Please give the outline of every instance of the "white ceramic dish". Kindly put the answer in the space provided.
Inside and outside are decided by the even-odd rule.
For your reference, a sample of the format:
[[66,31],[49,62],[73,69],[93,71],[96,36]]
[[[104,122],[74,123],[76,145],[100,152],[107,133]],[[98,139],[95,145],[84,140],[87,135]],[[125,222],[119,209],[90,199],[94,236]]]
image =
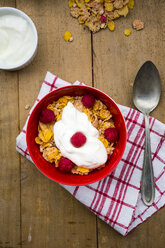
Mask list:
[[37,51],[38,43],[38,37],[37,30],[34,23],[33,22],[30,17],[25,14],[25,13],[15,8],[9,7],[1,7],[0,10],[0,16],[7,15],[15,15],[23,18],[28,22],[32,29],[34,33],[34,43],[35,43],[33,48],[30,54],[20,63],[15,64],[11,66],[7,65],[9,66],[3,65],[5,66],[0,65],[0,69],[7,70],[12,70],[10,71],[18,70],[23,68],[29,64],[31,63],[35,56]]

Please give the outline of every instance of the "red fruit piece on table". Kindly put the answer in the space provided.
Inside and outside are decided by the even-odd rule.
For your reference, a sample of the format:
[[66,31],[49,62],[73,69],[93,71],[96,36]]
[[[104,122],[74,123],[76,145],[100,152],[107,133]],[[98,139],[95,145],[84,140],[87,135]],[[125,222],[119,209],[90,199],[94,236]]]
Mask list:
[[101,16],[100,19],[101,22],[104,23],[106,22],[106,17],[105,16]]
[[61,157],[59,161],[59,166],[57,167],[59,171],[60,171],[64,173],[69,173],[73,167],[74,165],[74,163],[70,160],[64,157]]
[[112,143],[115,143],[118,139],[119,133],[118,135],[118,130],[115,128],[108,128],[104,131],[104,135],[107,140]]
[[76,132],[71,138],[70,140],[73,146],[77,148],[81,147],[82,146],[86,143],[86,136],[81,132]]
[[40,121],[46,124],[49,123],[53,122],[54,120],[55,122],[56,117],[53,111],[46,108],[47,109],[42,110],[41,114],[40,115]]
[[81,100],[83,104],[86,108],[90,108],[93,107],[93,106],[95,102],[95,97],[93,95],[89,94],[88,95],[84,95],[82,98],[82,100]]

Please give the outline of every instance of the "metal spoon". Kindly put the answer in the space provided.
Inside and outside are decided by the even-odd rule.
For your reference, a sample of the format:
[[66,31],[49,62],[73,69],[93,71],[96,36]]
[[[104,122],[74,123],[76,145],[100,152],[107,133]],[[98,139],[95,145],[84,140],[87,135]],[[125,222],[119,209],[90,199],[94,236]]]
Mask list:
[[149,121],[149,113],[155,109],[155,108],[158,104],[160,98],[161,90],[161,83],[159,73],[157,69],[154,64],[150,61],[146,61],[143,65],[138,72],[134,82],[133,89],[133,100],[134,104],[137,108],[139,110],[144,114],[145,120],[145,145],[144,158],[142,174],[141,187],[141,191],[142,199],[145,205],[150,206],[154,202],[155,192],[154,176],[153,171],[151,152],[150,140]]

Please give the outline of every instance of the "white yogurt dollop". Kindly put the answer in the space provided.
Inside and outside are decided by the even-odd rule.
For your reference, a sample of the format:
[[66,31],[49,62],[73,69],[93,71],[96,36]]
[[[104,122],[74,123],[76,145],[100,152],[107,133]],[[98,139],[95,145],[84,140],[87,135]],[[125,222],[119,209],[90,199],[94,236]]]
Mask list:
[[[68,102],[67,106],[63,110],[62,116],[61,120],[55,123],[54,128],[54,138],[56,145],[61,152],[63,156],[69,159],[78,166],[82,166],[85,168],[93,169],[98,167],[106,162],[107,158],[107,153],[105,148],[102,142],[98,139],[99,135],[98,131],[91,123],[88,119],[87,115],[81,112],[75,108],[71,102]],[[79,148],[74,147],[70,141],[71,137],[77,132],[81,132],[85,135],[87,140],[85,144]]]
[[30,25],[24,18],[14,15],[2,15],[4,16],[0,16],[0,66],[13,66],[19,63],[22,63],[24,59],[28,57],[33,49],[35,45],[35,36],[31,26]]

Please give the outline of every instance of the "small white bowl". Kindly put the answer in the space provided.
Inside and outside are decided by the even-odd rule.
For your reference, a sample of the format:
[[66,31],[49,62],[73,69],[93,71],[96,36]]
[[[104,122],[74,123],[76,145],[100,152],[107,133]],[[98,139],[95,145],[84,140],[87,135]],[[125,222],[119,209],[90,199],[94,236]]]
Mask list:
[[28,16],[23,12],[15,8],[9,7],[1,7],[0,10],[0,16],[11,14],[14,15],[24,18],[30,25],[34,33],[34,37],[35,41],[34,46],[31,52],[21,63],[17,63],[17,64],[10,66],[12,65],[4,66],[0,65],[0,69],[13,71],[22,69],[23,68],[31,63],[35,56],[37,51],[38,43],[38,37],[37,30],[34,23],[33,22],[29,16]]

